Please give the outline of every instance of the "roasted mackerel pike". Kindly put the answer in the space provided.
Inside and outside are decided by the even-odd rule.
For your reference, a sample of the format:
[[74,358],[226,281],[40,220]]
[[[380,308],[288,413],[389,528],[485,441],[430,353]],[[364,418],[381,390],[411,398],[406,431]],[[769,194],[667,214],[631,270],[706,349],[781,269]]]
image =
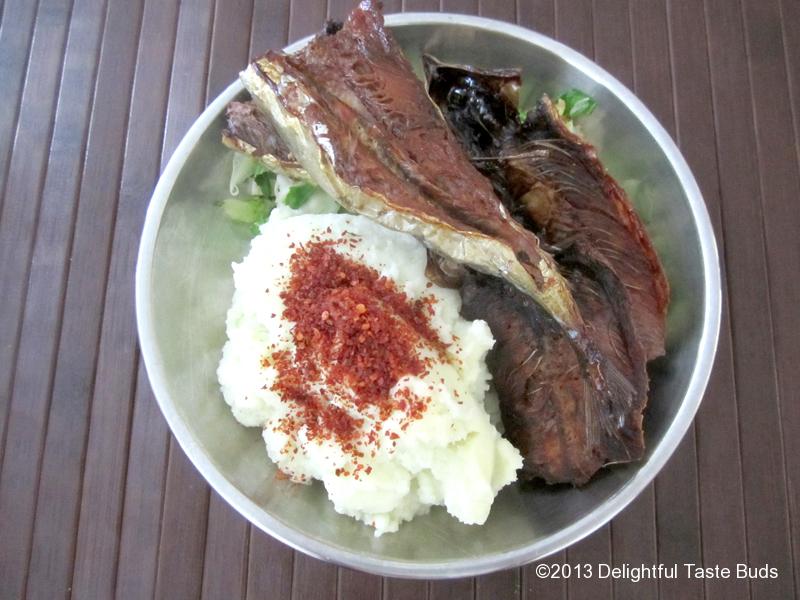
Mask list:
[[[582,141],[560,126],[557,113],[536,112],[542,122],[520,123],[517,108],[518,71],[482,71],[449,67],[429,58],[430,98],[383,21],[375,3],[365,0],[342,25],[331,25],[295,55],[272,51],[253,61],[241,76],[254,101],[229,105],[223,142],[231,148],[258,157],[270,170],[316,183],[348,209],[420,238],[430,249],[430,266],[462,293],[464,317],[488,321],[497,343],[488,360],[499,395],[506,435],[524,456],[523,478],[583,484],[603,465],[639,459],[644,451],[642,416],[647,396],[646,360],[662,351],[667,288],[657,259],[641,262],[641,247],[654,253],[641,226],[623,194]],[[535,145],[538,152],[553,151],[543,163],[525,154]],[[644,240],[629,245],[630,232],[638,232]],[[627,264],[624,252],[638,253]],[[607,236],[589,232],[607,227]],[[597,211],[605,221],[592,218]]]

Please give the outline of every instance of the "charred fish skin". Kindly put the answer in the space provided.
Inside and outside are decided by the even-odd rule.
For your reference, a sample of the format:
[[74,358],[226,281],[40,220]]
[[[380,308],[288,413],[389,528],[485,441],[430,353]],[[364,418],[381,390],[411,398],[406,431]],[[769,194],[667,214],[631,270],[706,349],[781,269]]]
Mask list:
[[545,95],[524,122],[520,120],[515,99],[495,91],[514,77],[508,70],[481,70],[461,65],[446,65],[429,56],[425,60],[429,93],[472,156],[474,162],[511,200],[512,210],[551,247],[563,249],[573,244],[593,262],[607,265],[619,278],[623,290],[627,297],[638,338],[648,361],[664,353],[665,324],[669,295],[669,286],[659,259],[641,222],[624,191],[603,167],[593,146],[571,131]]
[[305,181],[309,179],[308,175],[305,171],[297,162],[274,128],[271,122],[253,101],[240,102],[235,100],[226,107],[225,118],[226,125],[221,134],[223,144],[231,149],[251,156],[259,160],[271,171],[283,174],[291,178]]
[[502,277],[539,301],[562,323],[579,330],[582,322],[567,286],[551,257],[539,247],[537,237],[517,224],[494,193],[491,184],[476,171],[430,99],[390,32],[384,29],[381,14],[371,1],[362,2],[342,27],[331,34],[321,34],[294,56],[272,51],[252,62],[240,78],[310,178],[352,211],[368,216],[388,227],[414,234],[436,252],[481,271]]
[[[537,183],[546,187],[551,193],[549,197],[559,203],[550,207],[548,220],[541,222],[543,236],[553,245],[581,244],[581,252],[606,265],[617,275],[629,297],[630,312],[638,338],[645,350],[647,361],[664,354],[666,321],[669,299],[669,285],[663,267],[644,226],[623,189],[600,163],[595,148],[569,129],[548,97],[544,96],[522,127],[523,145],[537,148],[535,153],[509,162],[509,179],[513,181],[515,173],[525,172],[534,174]],[[576,242],[576,230],[582,233],[580,241]]]
[[[497,340],[487,359],[501,401],[500,408],[506,436],[521,453],[524,461],[520,476],[525,480],[542,479],[548,484],[569,483],[578,486],[585,484],[601,468],[607,464],[637,460],[643,455],[644,447],[641,413],[632,410],[637,394],[626,379],[605,364],[605,358],[572,336],[540,306],[519,291],[496,278],[474,274],[466,278],[461,288],[463,317],[470,319],[485,319]],[[597,370],[610,375],[609,381],[602,388],[595,385]]]

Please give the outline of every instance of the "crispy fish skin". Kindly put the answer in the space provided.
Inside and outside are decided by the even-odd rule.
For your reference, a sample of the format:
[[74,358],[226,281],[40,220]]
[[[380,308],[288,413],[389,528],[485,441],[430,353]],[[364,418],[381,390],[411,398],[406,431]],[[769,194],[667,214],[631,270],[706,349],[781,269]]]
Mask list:
[[[564,483],[583,485],[604,465],[640,459],[644,450],[641,412],[629,410],[635,400],[636,392],[627,380],[605,364],[605,358],[597,355],[572,336],[541,307],[516,289],[496,278],[473,274],[467,277],[461,288],[462,314],[467,319],[486,319],[497,342],[486,358],[500,398],[500,408],[506,436],[524,457],[520,477],[528,480],[540,478],[549,484]],[[612,375],[602,387],[593,385],[597,369]]]
[[520,73],[511,69],[483,70],[461,65],[447,65],[430,56],[423,58],[430,95],[480,170],[490,178],[506,199],[513,212],[535,230],[542,240],[557,250],[573,246],[573,254],[584,254],[590,261],[605,265],[617,275],[621,284],[619,293],[627,298],[637,336],[649,360],[664,354],[665,323],[669,297],[669,287],[663,268],[644,227],[625,192],[600,163],[595,148],[569,129],[546,94],[524,121],[520,121],[516,98],[497,91],[519,82]]
[[384,29],[381,14],[366,0],[352,13],[341,30],[331,35],[320,35],[294,56],[272,51],[251,63],[240,78],[309,176],[348,209],[367,216],[388,227],[413,234],[438,253],[481,271],[502,277],[543,304],[562,324],[579,331],[583,323],[567,286],[551,257],[540,249],[537,238],[514,221],[492,191],[491,184],[477,172],[425,92],[391,34]]
[[658,259],[641,224],[626,197],[599,162],[593,149],[568,129],[547,98],[521,123],[515,97],[500,91],[520,82],[520,74],[513,70],[486,71],[458,65],[446,65],[427,55],[423,58],[430,93],[479,169],[491,179],[517,218],[549,244],[584,319],[582,337],[571,341],[564,330],[546,319],[541,310],[498,284],[476,278],[462,288],[463,310],[469,318],[486,318],[498,342],[488,360],[500,397],[500,405],[506,432],[525,458],[522,476],[579,485],[604,464],[637,460],[644,452],[642,419],[648,393],[647,360],[663,351],[663,331],[668,289]]
[[570,245],[596,262],[607,265],[618,277],[627,296],[635,331],[649,361],[664,354],[666,316],[669,300],[669,285],[661,263],[644,226],[623,189],[608,173],[599,161],[595,148],[569,129],[548,97],[544,96],[521,129],[521,148],[533,148],[535,152],[507,161],[507,175],[510,186],[524,197],[533,191],[535,198],[531,215],[541,227],[540,234],[552,245],[565,247]]
[[234,101],[230,103],[226,109],[226,127],[222,132],[222,143],[231,149],[254,157],[261,161],[268,170],[279,173],[298,180],[305,181],[309,180],[308,174],[297,162],[272,125],[270,121],[264,113],[260,111],[253,101],[243,102]]

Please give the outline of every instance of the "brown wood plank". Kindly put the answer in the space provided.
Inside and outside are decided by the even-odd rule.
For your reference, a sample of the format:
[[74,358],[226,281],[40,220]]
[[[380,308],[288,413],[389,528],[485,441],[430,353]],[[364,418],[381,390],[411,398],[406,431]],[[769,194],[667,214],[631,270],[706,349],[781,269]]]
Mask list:
[[[50,140],[63,51],[71,2],[65,0],[59,4],[37,11],[29,56],[30,74],[23,89],[13,148],[9,134],[1,151],[8,165],[9,176],[1,189],[3,198],[0,205],[0,282],[3,301],[0,305],[0,461],[2,461],[7,431],[7,422],[10,418],[13,374],[18,349],[20,330],[35,230]],[[21,52],[20,43],[6,34],[8,64],[0,73],[8,72],[10,91],[14,88],[15,62],[13,52]],[[13,113],[2,116],[11,131],[15,118]],[[5,169],[6,164],[0,164],[0,169]]]
[[243,598],[246,592],[247,560],[249,537],[248,522],[223,499],[215,493],[212,493],[209,505],[208,522],[204,566],[202,570],[202,598],[225,600],[233,598]]
[[[613,566],[621,568],[625,565],[633,566],[658,564],[655,524],[655,502],[653,485],[649,485],[642,494],[620,513],[610,524],[612,549]],[[658,580],[649,578],[634,582],[628,579],[622,578],[613,581],[614,598],[619,600],[624,599],[653,598],[658,596]]]
[[[38,3],[27,0],[9,0],[3,4],[0,20],[0,57],[0,79],[4,87],[5,100],[0,107],[0,212],[5,200],[5,189],[15,130],[20,109],[25,70],[28,63],[35,19]],[[0,403],[0,433],[2,433],[2,421],[4,417],[3,405]],[[5,381],[0,378],[0,386]]]
[[[751,92],[741,11],[737,7],[711,0],[706,5],[713,98],[725,238],[732,243],[725,247],[728,279],[737,398],[740,418],[740,430],[747,533],[748,562],[752,565],[770,564],[784,573],[790,572],[791,564],[784,458],[780,438],[780,415],[777,397],[774,349],[772,345],[772,317],[770,307],[761,203],[753,200],[760,196]],[[751,581],[753,597],[792,597],[793,583],[790,577],[767,581]]]
[[480,0],[479,5],[479,12],[480,16],[514,23],[516,20],[516,6],[514,2],[498,2],[490,0]]
[[[162,523],[159,546],[159,558],[154,595],[159,598],[196,598],[201,592],[209,506],[209,487],[191,463],[174,438],[170,438],[168,465],[165,486]],[[162,166],[168,160],[177,144],[205,106],[210,42],[213,28],[214,0],[198,0],[181,4],[176,31],[162,159]]]
[[440,4],[439,0],[403,0],[402,5],[402,12],[434,12],[440,10]]
[[479,0],[442,0],[441,5],[442,12],[457,13],[473,15],[478,14],[479,4]]
[[[743,5],[760,178],[773,326],[773,343],[775,352],[781,432],[785,461],[785,477],[790,529],[790,546],[794,576],[794,594],[800,591],[800,481],[800,404],[797,400],[800,387],[800,372],[797,368],[797,359],[800,355],[800,321],[796,298],[800,298],[800,247],[797,236],[800,231],[800,181],[797,161],[798,139],[793,130],[792,108],[786,68],[784,45],[781,34],[782,16],[778,0],[759,2],[745,0]],[[776,143],[776,132],[781,132],[781,141]],[[800,23],[795,21],[795,30]]]
[[336,598],[339,600],[373,600],[381,597],[382,586],[382,577],[342,567],[338,569],[338,584]]
[[209,488],[173,437],[170,444],[160,542],[158,549],[158,566],[154,598],[169,600],[176,598],[199,598],[202,590],[204,557],[207,523]]
[[554,0],[518,0],[516,20],[519,25],[530,28],[547,36],[554,37],[555,33],[555,11]]
[[476,590],[476,582],[475,578],[459,578],[461,579],[431,581],[429,584],[428,595],[428,600],[449,600],[453,599],[466,600],[474,598]]
[[290,10],[288,36],[289,42],[293,42],[306,36],[314,34],[321,30],[326,19],[327,8],[325,3],[314,0],[292,0]]
[[289,599],[292,595],[292,581],[293,565],[295,554],[291,548],[274,539],[251,525],[250,532],[249,555],[247,573],[247,600],[259,600],[269,596],[274,598]]
[[215,12],[206,95],[209,103],[238,77],[238,73],[246,67],[249,58],[250,32],[253,13],[253,5],[251,0],[231,0],[226,2],[217,2]]
[[[716,364],[704,399],[695,422],[697,444],[702,536],[702,555],[704,564],[730,566],[746,561],[745,527],[738,431],[739,427],[735,402],[736,392],[733,377],[730,324],[728,319],[727,296],[723,293],[723,319]],[[720,195],[712,113],[711,89],[704,15],[684,5],[675,3],[669,12],[671,37],[672,67],[675,90],[675,111],[682,150],[697,179],[704,196],[716,234],[720,252],[724,255],[725,243],[722,226]],[[749,585],[746,580],[728,579],[705,583],[706,598],[740,598],[749,596]],[[654,104],[662,94],[658,93],[650,99]],[[723,282],[726,273],[723,265]],[[719,465],[729,465],[722,470]]]
[[[119,558],[116,570],[116,593],[120,598],[152,598],[155,584],[168,444],[168,429],[152,394],[141,358],[137,365],[136,393],[132,410],[131,427],[120,529]],[[171,64],[171,57],[178,12],[177,5],[148,0],[144,10],[131,105],[130,121],[138,126],[129,128],[120,194],[123,205],[133,204],[144,210],[159,172],[161,161],[161,136],[166,110]],[[131,229],[141,228],[144,212],[133,218],[140,222]]]
[[[611,550],[610,525],[605,525],[590,536],[570,547],[566,551],[567,563],[573,566],[578,565],[590,565],[593,571],[597,569],[599,564],[612,564]],[[612,598],[612,579],[586,578],[569,575],[567,579],[567,597],[571,599],[583,599],[596,600],[604,598]]]
[[555,0],[555,17],[554,32],[556,39],[590,58],[594,57],[593,20],[592,2],[582,2],[578,3],[567,0]]
[[[42,377],[42,357],[47,357],[53,370],[60,337],[66,278],[91,107],[91,101],[104,18],[104,3],[92,5],[77,4],[71,18],[48,168],[28,287],[26,310],[22,326],[17,384],[29,383],[19,391],[29,405],[49,406],[49,417],[31,424],[46,434],[33,520],[26,523],[32,537],[31,554],[27,571],[27,593],[32,597],[45,597],[63,592],[70,585],[75,521],[81,481],[80,459],[85,441],[75,433],[85,421],[86,413],[64,402],[52,402],[52,377]],[[77,459],[69,463],[71,449],[77,454]]]
[[383,593],[382,600],[419,600],[427,598],[428,588],[427,590],[428,583],[423,580],[414,580],[394,578],[384,578]]
[[[48,261],[51,257],[42,255],[46,242],[55,242],[57,253],[70,231],[48,223],[40,243],[33,245],[40,209],[40,198],[47,174],[52,128],[71,6],[68,1],[37,12],[30,55],[31,75],[27,78],[23,93],[17,135],[10,161],[10,172],[5,193],[9,200],[3,204],[0,220],[0,278],[3,301],[0,305],[0,459],[0,554],[0,597],[17,597],[23,593],[30,550],[41,455],[52,374],[53,345],[47,334],[57,334],[60,312],[57,300],[55,307],[45,298],[30,297],[30,307],[25,312],[28,291],[41,292],[43,271],[49,267],[45,263],[31,275],[31,257],[36,249],[38,258]],[[53,211],[52,186],[59,182],[70,184],[70,165],[60,160],[49,178],[48,210]],[[63,274],[63,251],[60,272],[58,253],[52,258],[52,274]],[[74,204],[75,185],[72,181],[72,202],[65,198],[67,215]],[[41,315],[30,312],[36,308],[43,310]]]
[[521,596],[521,570],[516,568],[480,576],[475,578],[476,582],[475,589],[475,596],[476,600],[518,600]]
[[791,0],[781,0],[780,4],[781,16],[781,28],[784,44],[786,76],[788,81],[794,128],[795,148],[798,164],[800,164],[800,28],[794,25],[800,21],[800,4]]
[[337,582],[338,568],[333,564],[324,562],[300,552],[295,552],[295,556],[292,577],[292,600],[304,600],[308,598],[335,598],[337,593]]
[[[137,384],[128,457],[124,503],[121,527],[119,556],[116,579],[116,597],[127,599],[149,599],[154,597],[166,473],[167,467],[169,431],[151,390],[143,363],[140,358],[137,374]],[[169,10],[177,7],[153,2]]]
[[252,58],[264,53],[267,49],[280,48],[286,45],[288,38],[289,8],[290,0],[274,0],[268,3],[254,0],[250,36],[250,42],[248,58]]
[[536,566],[540,564],[553,565],[562,565],[567,562],[566,551],[561,551],[549,557],[526,566],[522,570],[522,596],[523,600],[533,600],[541,598],[566,600],[568,595],[567,584],[567,580],[563,578],[543,577],[537,575]]
[[[104,299],[102,286],[98,297],[91,296],[89,303],[101,302],[93,311],[101,323],[99,346],[96,350],[94,380],[89,400],[90,412],[73,573],[72,587],[74,594],[92,597],[109,597],[114,591],[128,446],[131,403],[135,392],[137,352],[135,344],[136,332],[133,305],[133,282],[130,274],[134,268],[138,236],[136,228],[141,226],[145,209],[138,197],[121,191],[123,143],[129,120],[129,108],[143,9],[142,2],[109,2],[95,98],[102,98],[101,107],[109,106],[108,113],[101,118],[99,107],[93,115],[73,257],[86,256],[81,266],[103,286],[108,282]],[[101,224],[103,235],[111,245],[103,248],[100,265],[91,254],[99,249],[93,243],[94,231],[80,232],[84,208],[104,213],[108,221]],[[86,290],[76,289],[71,298],[69,288],[67,301],[83,302]],[[85,215],[85,224],[97,226],[92,217]],[[93,204],[83,204],[89,198]],[[98,271],[105,276],[97,278]],[[102,203],[99,209],[94,202]]]

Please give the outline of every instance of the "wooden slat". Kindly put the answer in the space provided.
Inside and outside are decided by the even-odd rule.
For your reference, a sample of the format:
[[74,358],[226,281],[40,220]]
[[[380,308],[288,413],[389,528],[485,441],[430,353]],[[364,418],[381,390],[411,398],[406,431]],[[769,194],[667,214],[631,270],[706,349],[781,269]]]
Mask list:
[[296,552],[294,561],[292,579],[292,600],[304,600],[308,598],[334,598],[337,590],[337,575],[338,569],[334,564],[324,562],[300,552]]
[[[606,525],[587,538],[568,548],[566,552],[567,561],[571,565],[591,565],[594,570],[601,564],[612,564],[610,530],[610,526]],[[589,599],[594,600],[612,597],[612,579],[605,579],[587,578],[568,576],[567,581],[567,598],[572,599]]]
[[[130,406],[133,399],[137,354],[135,344],[136,331],[133,310],[133,282],[130,274],[134,266],[138,235],[135,230],[142,222],[144,209],[138,199],[120,194],[124,141],[129,119],[129,106],[143,10],[142,2],[109,2],[95,98],[105,100],[95,105],[89,138],[73,255],[73,268],[79,258],[80,277],[70,276],[70,283],[84,277],[94,279],[88,289],[67,289],[66,311],[78,313],[88,304],[98,321],[88,327],[95,332],[100,324],[99,347],[92,346],[94,369],[93,381],[88,399],[91,407],[83,475],[72,584],[74,594],[92,597],[109,597],[114,591],[119,540],[118,532],[121,515],[128,447]],[[77,400],[81,410],[86,410],[84,397]],[[106,245],[95,245],[94,236],[98,236]],[[70,342],[62,335],[62,344]]]
[[160,537],[168,453],[168,428],[149,386],[144,365],[141,358],[138,365],[138,376],[129,449],[116,581],[116,598],[148,600],[154,596],[159,554],[158,550]]
[[515,22],[516,18],[516,7],[514,2],[498,2],[490,0],[480,0],[479,5],[479,14],[484,17],[511,22]]
[[521,596],[521,570],[517,568],[480,576],[475,578],[476,582],[475,589],[475,596],[476,600],[518,600]]
[[224,600],[235,598],[243,598],[246,592],[247,560],[249,537],[249,529],[247,521],[216,493],[212,493],[209,506],[208,527],[204,557],[204,566],[202,570],[202,599]]
[[429,593],[428,600],[444,600],[459,599],[468,600],[475,597],[476,587],[476,582],[475,578],[460,578],[462,579],[451,580],[431,581],[429,585]]
[[213,99],[238,77],[238,73],[245,68],[250,57],[250,32],[253,13],[253,5],[251,0],[231,0],[224,2],[217,2],[215,12],[207,81],[206,96],[209,102]]
[[252,14],[252,20],[250,34],[250,45],[248,55],[248,59],[259,55],[272,48],[282,48],[288,43],[289,0],[274,0],[268,3],[254,0]]
[[86,411],[62,401],[53,401],[52,379],[41,377],[40,361],[33,357],[49,356],[53,370],[60,337],[68,261],[73,231],[96,69],[85,67],[97,63],[105,12],[104,3],[77,3],[74,8],[69,31],[47,175],[42,196],[42,205],[29,282],[28,305],[23,322],[18,370],[29,373],[16,376],[18,382],[27,380],[38,384],[38,389],[29,388],[23,393],[29,404],[45,402],[50,404],[33,524],[31,553],[27,576],[27,593],[32,597],[45,597],[63,592],[71,582],[75,524],[80,493],[82,455],[85,439],[76,433],[86,425]]
[[[116,593],[120,598],[152,598],[155,584],[168,444],[167,426],[155,402],[142,361],[139,359],[136,369],[136,392],[131,415],[121,411],[131,422],[120,529],[119,554],[116,577]],[[145,207],[160,170],[163,125],[167,107],[172,51],[178,12],[176,4],[148,0],[144,9],[132,96],[130,118],[135,127],[129,127],[120,193],[121,205],[139,207],[129,218],[139,223],[130,226],[132,230],[141,229]]]
[[[8,163],[9,175],[2,188],[3,201],[0,207],[0,283],[3,301],[0,305],[0,462],[3,458],[13,383],[13,373],[18,349],[20,326],[25,302],[30,261],[49,144],[51,135],[56,94],[62,63],[62,56],[71,2],[65,1],[37,11],[28,64],[29,74],[23,90],[13,148],[10,137],[17,110],[3,114],[3,128],[9,131],[2,151],[5,164],[0,164],[0,169],[4,169]],[[1,74],[9,73],[9,90],[14,91],[15,68],[19,62],[12,53],[21,51],[21,41],[10,34],[6,34],[7,59],[3,56]],[[16,13],[11,5],[9,19]]]
[[440,8],[439,0],[403,0],[402,5],[402,12],[425,12],[438,11]]
[[518,0],[516,20],[518,24],[527,27],[551,37],[555,37],[555,11],[554,0]]
[[[702,556],[705,564],[729,566],[746,562],[745,528],[737,413],[735,405],[736,392],[733,377],[730,324],[728,319],[727,296],[723,293],[723,318],[716,364],[695,424],[697,444],[702,534]],[[675,90],[675,111],[680,139],[684,154],[697,179],[704,196],[717,237],[720,252],[724,255],[726,245],[723,233],[720,196],[712,114],[711,90],[704,14],[680,4],[673,4],[669,13],[671,37],[672,68]],[[734,578],[706,583],[705,592],[707,598],[739,598],[749,596],[748,581]],[[720,465],[729,465],[721,470]]]
[[441,5],[442,11],[447,12],[473,15],[478,14],[479,0],[442,0]]
[[427,598],[427,582],[420,580],[413,580],[393,578],[384,578],[383,593],[382,600],[418,600]]
[[[746,0],[743,5],[759,168],[771,309],[773,319],[772,342],[775,352],[781,433],[785,462],[785,477],[790,526],[790,548],[793,559],[794,594],[800,593],[800,450],[800,371],[796,366],[800,350],[800,320],[796,299],[800,297],[800,246],[797,236],[800,231],[800,165],[793,160],[798,156],[798,138],[793,129],[793,116],[782,32],[782,18],[779,0],[759,2]],[[794,29],[800,28],[800,21],[794,21]],[[780,132],[780,141],[776,140],[776,132]],[[795,118],[798,107],[795,103]]]
[[[739,413],[747,534],[748,562],[753,565],[771,564],[785,574],[791,570],[789,531],[784,461],[780,437],[780,417],[777,396],[774,351],[771,338],[772,318],[769,298],[761,202],[753,201],[760,196],[751,92],[741,12],[715,0],[708,0],[706,10],[714,110],[725,238],[736,242],[725,247],[731,316],[736,388]],[[751,581],[753,597],[791,597],[793,586],[792,578],[784,577],[773,580]],[[735,148],[748,151],[730,151]]]
[[372,600],[380,598],[382,589],[382,577],[346,568],[339,568],[337,579],[338,584],[336,594],[337,600]]
[[[206,543],[209,499],[209,488],[173,438],[170,443],[159,550],[159,559],[154,596],[160,598],[192,598],[200,596]],[[213,25],[214,2],[210,0],[197,0],[181,4],[176,32],[162,160],[164,164],[194,120],[201,112],[206,102],[208,56]]]
[[288,37],[291,42],[320,31],[327,15],[327,7],[325,3],[314,0],[292,0],[290,11]]
[[[5,200],[5,190],[13,139],[20,107],[25,71],[31,54],[29,50],[33,34],[34,21],[38,3],[28,0],[9,0],[3,4],[0,25],[0,79],[3,83],[5,100],[0,107],[0,212]],[[0,423],[4,417],[4,406],[0,403]],[[4,384],[5,380],[0,379],[0,385]],[[0,425],[0,433],[2,433],[2,423]]]
[[[63,275],[63,250],[59,261],[59,251],[64,239],[69,237],[69,225],[62,232],[57,224],[46,223],[41,241],[33,249],[41,196],[47,172],[53,119],[71,6],[70,1],[37,10],[30,56],[31,75],[26,80],[5,195],[9,200],[3,203],[0,219],[0,278],[3,300],[0,304],[0,448],[0,554],[0,597],[17,597],[23,593],[30,550],[40,462],[52,374],[53,345],[48,336],[57,334],[60,308],[57,298],[54,308],[48,298],[29,296],[28,291],[39,292],[50,286],[41,277],[48,268],[47,262],[52,258],[51,274]],[[54,210],[52,188],[59,181],[72,185],[72,198],[66,200],[66,215],[74,204],[75,186],[69,171],[76,166],[59,159],[49,180],[48,215]],[[56,254],[52,257],[42,254],[47,242],[55,242]],[[32,272],[31,258],[35,250],[37,258],[46,262]],[[43,311],[41,315],[31,312],[38,308]],[[59,141],[63,150],[63,135]]]
[[561,551],[543,560],[524,567],[522,571],[522,596],[523,600],[533,600],[542,598],[566,600],[568,596],[567,579],[544,576],[544,577],[537,575],[536,566],[540,564],[555,565],[564,565],[567,561],[566,551]]
[[247,576],[247,600],[259,600],[268,596],[276,598],[289,599],[292,595],[292,581],[293,565],[295,553],[291,548],[272,538],[254,527],[251,527]]

